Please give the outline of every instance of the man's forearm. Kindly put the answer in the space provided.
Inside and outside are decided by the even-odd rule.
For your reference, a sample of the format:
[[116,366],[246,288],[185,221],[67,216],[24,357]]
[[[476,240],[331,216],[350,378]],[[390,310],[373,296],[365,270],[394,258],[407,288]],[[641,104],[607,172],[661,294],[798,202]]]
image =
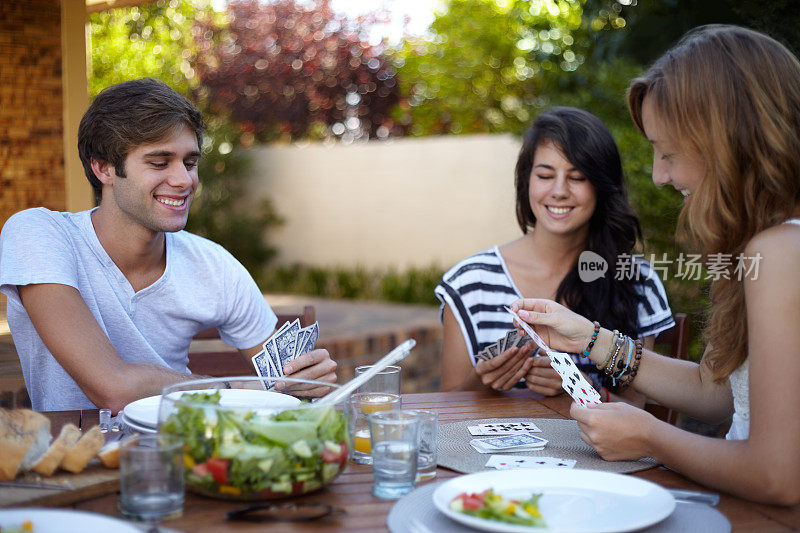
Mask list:
[[140,398],[161,394],[162,389],[166,386],[183,381],[202,378],[202,376],[181,373],[165,367],[149,363],[124,363],[117,375],[98,391],[100,397],[94,398],[92,394],[86,394],[98,407],[111,409],[115,413],[122,409],[128,404]]

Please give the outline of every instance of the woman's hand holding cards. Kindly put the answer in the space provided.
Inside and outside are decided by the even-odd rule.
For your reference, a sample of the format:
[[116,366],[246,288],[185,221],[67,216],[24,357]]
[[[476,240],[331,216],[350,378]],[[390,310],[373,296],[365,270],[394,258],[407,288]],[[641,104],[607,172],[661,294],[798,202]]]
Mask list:
[[508,390],[521,380],[531,368],[533,360],[530,356],[534,349],[533,343],[529,343],[521,348],[512,348],[491,359],[478,361],[474,369],[483,384],[496,390]]
[[586,347],[594,329],[593,323],[580,315],[557,303],[546,299],[520,299],[511,304],[510,308],[522,319],[533,326],[550,348],[566,352],[579,353]]

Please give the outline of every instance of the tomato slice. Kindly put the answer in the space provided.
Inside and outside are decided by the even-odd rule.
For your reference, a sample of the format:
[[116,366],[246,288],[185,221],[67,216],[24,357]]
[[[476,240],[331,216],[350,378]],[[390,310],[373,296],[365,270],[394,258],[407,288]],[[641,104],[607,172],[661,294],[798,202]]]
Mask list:
[[321,458],[324,462],[331,463],[337,463],[343,468],[347,460],[347,449],[346,444],[343,442],[339,444],[340,448],[338,452],[334,452],[326,448],[322,449]]
[[211,458],[206,463],[208,470],[211,474],[214,480],[221,485],[228,485],[228,471],[231,461],[230,459]]
[[462,499],[464,510],[477,510],[485,506],[483,499],[476,498],[474,494],[472,495],[468,495]]
[[206,463],[201,463],[196,465],[191,468],[192,472],[199,477],[202,478],[210,473],[208,467]]

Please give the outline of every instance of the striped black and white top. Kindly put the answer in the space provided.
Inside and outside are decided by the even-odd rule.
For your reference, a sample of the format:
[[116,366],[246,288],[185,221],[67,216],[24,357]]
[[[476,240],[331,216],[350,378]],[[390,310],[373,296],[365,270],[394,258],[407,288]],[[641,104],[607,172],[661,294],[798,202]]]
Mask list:
[[[497,246],[461,261],[444,274],[442,280],[433,291],[441,302],[440,321],[445,305],[449,306],[460,327],[473,365],[476,364],[475,355],[488,345],[494,343],[513,327],[511,317],[502,308],[523,297],[510,275]],[[656,334],[673,326],[674,322],[663,285],[656,275],[650,276],[651,268],[646,261],[636,258],[640,271],[640,277],[635,286],[639,296],[638,315],[639,329],[637,333],[640,338]],[[573,359],[581,370],[594,379],[598,371],[592,362],[574,355]]]

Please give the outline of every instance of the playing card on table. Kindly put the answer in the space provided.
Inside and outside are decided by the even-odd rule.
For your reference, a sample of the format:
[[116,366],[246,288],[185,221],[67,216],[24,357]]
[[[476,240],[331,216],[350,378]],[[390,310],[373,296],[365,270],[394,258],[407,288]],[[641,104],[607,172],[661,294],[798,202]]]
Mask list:
[[468,427],[469,433],[473,436],[511,435],[512,434],[532,432],[541,432],[540,428],[533,423],[499,423],[481,424]]
[[520,468],[563,468],[565,469],[574,468],[577,460],[552,457],[519,456],[513,455],[492,455],[487,462],[485,466],[488,468],[495,468],[499,470],[506,470]]
[[523,448],[540,448],[546,445],[548,441],[542,438],[528,434],[512,434],[514,435],[496,436],[487,438],[473,439],[469,442],[475,447],[487,450],[500,451],[517,450]]

